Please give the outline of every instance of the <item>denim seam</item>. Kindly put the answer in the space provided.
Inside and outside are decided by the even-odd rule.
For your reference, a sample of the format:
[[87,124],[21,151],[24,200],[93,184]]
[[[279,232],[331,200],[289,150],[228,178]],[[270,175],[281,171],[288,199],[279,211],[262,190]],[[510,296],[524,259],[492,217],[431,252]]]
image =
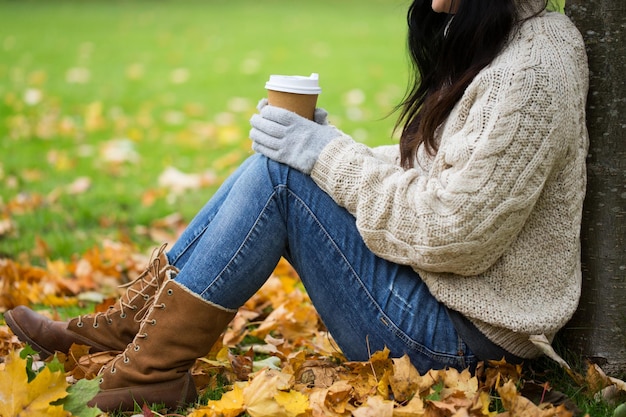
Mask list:
[[184,249],[178,253],[176,257],[174,259],[170,259],[170,264],[174,266],[175,266],[177,261],[183,256],[196,241],[201,238],[210,224],[210,221],[206,223],[206,224],[199,232],[193,235],[193,236],[194,237],[184,244]]
[[267,207],[274,198],[276,196],[276,192],[273,192],[269,197],[263,207],[260,211],[252,226],[240,245],[230,259],[218,274],[214,277],[206,288],[202,291],[201,295],[204,297],[208,291],[212,288],[213,284],[219,280],[224,273],[228,270],[235,260],[241,253],[243,247],[245,247],[251,235],[259,221],[266,211]]
[[[385,318],[387,320],[381,320],[389,329],[401,339],[411,348],[430,358],[439,362],[446,363],[456,367],[460,363],[464,368],[466,365],[466,356],[462,355],[434,351],[426,347],[420,343],[414,340],[407,334],[403,331],[388,317],[381,313]],[[459,342],[462,342],[460,338],[458,338]]]

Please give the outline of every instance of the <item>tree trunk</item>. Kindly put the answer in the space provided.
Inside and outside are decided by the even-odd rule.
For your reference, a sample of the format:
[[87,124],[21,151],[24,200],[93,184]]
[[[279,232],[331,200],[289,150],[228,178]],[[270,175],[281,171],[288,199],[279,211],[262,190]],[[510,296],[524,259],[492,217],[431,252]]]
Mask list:
[[587,46],[590,70],[590,89],[587,108],[587,116],[590,139],[590,146],[588,162],[588,184],[581,231],[582,245],[583,279],[582,297],[578,311],[560,335],[569,350],[591,359],[600,365],[609,374],[626,374],[626,247],[625,243],[626,183],[626,4],[623,0],[568,0],[566,10],[583,35]]

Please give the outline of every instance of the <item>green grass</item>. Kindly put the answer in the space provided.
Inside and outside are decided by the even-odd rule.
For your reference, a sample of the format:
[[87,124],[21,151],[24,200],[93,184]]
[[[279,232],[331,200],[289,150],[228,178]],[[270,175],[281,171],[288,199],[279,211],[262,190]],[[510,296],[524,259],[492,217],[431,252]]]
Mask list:
[[[319,73],[324,91],[318,103],[329,111],[333,123],[367,144],[389,143],[394,117],[385,118],[403,95],[408,67],[405,52],[405,1],[355,0],[304,2],[235,0],[221,1],[60,1],[0,1],[0,210],[16,224],[13,231],[0,236],[0,255],[33,258],[37,238],[48,244],[50,258],[67,258],[105,239],[129,238],[141,247],[155,244],[137,231],[137,226],[149,226],[151,222],[177,211],[188,221],[210,196],[215,187],[195,190],[173,197],[161,192],[153,204],[141,205],[141,196],[149,190],[158,191],[158,176],[170,165],[186,173],[199,173],[212,168],[218,174],[218,183],[249,154],[248,122],[258,100],[265,96],[264,83],[270,73],[297,74]],[[116,166],[103,160],[103,147],[113,139],[126,139],[140,157],[140,161]],[[87,192],[72,196],[64,188],[79,177],[89,177],[93,183]],[[13,208],[18,195],[21,199],[43,196],[44,203],[31,210],[19,211]]]
[[[590,393],[587,386],[579,386],[557,363],[546,357],[542,357],[533,361],[525,367],[525,378],[530,381],[541,384],[548,382],[551,390],[565,395],[580,410],[580,416],[588,415],[591,417],[611,417],[616,406],[600,399],[596,399],[594,395]],[[559,347],[560,353],[568,362],[574,371],[579,374],[584,376],[586,373],[587,365],[581,362],[580,357],[576,357],[569,352],[568,353],[564,347]],[[556,346],[560,345],[557,341]]]

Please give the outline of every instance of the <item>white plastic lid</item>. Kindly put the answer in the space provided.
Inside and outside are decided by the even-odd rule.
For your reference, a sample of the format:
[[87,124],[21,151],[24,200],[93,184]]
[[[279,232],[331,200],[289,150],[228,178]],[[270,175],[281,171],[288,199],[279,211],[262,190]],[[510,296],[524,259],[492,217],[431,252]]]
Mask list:
[[269,80],[264,87],[269,90],[300,94],[321,94],[321,88],[319,85],[319,75],[316,73],[312,73],[310,77],[300,76],[271,75]]

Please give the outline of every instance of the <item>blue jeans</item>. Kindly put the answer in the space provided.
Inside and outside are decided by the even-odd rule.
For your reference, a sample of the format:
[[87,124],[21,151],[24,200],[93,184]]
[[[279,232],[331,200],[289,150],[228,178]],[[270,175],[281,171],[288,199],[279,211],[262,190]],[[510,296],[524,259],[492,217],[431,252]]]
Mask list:
[[446,309],[431,294],[417,273],[411,268],[381,259],[367,248],[356,227],[355,218],[318,187],[310,177],[256,153],[245,161],[235,173],[231,175],[192,221],[168,254],[169,261],[181,270],[175,279],[210,302],[228,309],[238,309],[267,281],[282,255],[294,267],[324,324],[349,360],[368,360],[369,354],[388,346],[393,357],[400,357],[406,353],[420,372],[448,367],[460,369],[475,366],[477,359],[459,336],[448,316]]

